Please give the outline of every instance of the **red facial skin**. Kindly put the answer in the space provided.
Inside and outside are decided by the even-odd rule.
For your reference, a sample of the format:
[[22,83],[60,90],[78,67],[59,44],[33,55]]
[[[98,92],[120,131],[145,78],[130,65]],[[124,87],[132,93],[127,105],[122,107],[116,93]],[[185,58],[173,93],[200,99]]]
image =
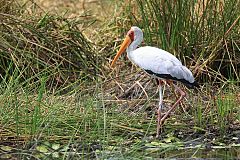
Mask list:
[[134,31],[133,30],[129,30],[127,34],[130,38],[133,43],[134,40]]

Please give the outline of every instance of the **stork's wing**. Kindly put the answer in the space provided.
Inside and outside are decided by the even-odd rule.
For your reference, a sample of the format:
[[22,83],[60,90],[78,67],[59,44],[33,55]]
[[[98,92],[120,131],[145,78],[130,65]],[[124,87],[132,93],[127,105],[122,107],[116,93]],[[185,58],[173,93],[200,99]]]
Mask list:
[[165,76],[161,78],[166,78],[167,75],[169,75],[170,79],[178,80],[182,80],[190,83],[194,83],[194,78],[191,72],[187,67],[183,66],[181,62],[174,56],[166,51],[153,47],[145,46],[147,47],[141,47],[132,52],[132,57],[128,58],[134,62],[132,63],[134,63],[143,69],[152,72],[152,74],[159,75],[163,75]]

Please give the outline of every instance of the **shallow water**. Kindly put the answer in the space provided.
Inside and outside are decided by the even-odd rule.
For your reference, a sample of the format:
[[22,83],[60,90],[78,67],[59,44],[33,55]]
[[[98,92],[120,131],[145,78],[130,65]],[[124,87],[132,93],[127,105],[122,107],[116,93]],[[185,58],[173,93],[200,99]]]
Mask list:
[[[199,148],[191,149],[184,149],[172,151],[168,152],[163,155],[159,155],[159,158],[172,158],[176,159],[187,158],[204,158],[204,159],[208,158],[219,159],[217,158],[224,159],[240,159],[240,147],[231,147],[233,148],[228,148],[210,149],[197,149]],[[156,158],[158,157],[157,155]]]

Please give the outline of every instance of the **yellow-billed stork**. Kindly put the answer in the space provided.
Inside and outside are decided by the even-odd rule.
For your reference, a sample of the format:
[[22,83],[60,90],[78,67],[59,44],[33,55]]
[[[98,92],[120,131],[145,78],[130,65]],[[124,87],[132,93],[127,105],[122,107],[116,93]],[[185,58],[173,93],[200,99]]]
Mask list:
[[[157,132],[156,137],[160,137],[159,136],[160,129],[164,121],[180,102],[184,98],[186,93],[173,83],[173,81],[180,81],[189,88],[193,88],[199,86],[197,82],[195,81],[193,76],[191,72],[187,67],[183,66],[181,62],[173,55],[166,51],[155,47],[147,46],[137,48],[141,43],[143,39],[143,33],[141,29],[135,26],[133,26],[128,32],[126,37],[123,42],[120,48],[111,64],[112,68],[119,57],[126,49],[128,58],[135,64],[144,70],[153,77],[158,79],[159,83],[159,106],[157,112],[158,116],[157,121]],[[176,90],[180,93],[180,97],[178,99],[173,105],[166,113],[162,118],[161,116],[161,112],[163,100],[162,86],[163,80],[166,80],[168,84],[173,85]]]

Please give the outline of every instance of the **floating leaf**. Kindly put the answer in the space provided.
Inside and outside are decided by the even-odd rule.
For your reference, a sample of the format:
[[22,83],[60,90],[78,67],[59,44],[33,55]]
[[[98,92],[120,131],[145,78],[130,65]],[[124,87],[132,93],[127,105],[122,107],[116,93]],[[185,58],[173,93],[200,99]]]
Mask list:
[[145,146],[148,147],[156,147],[154,145],[150,143],[146,143]]
[[167,148],[172,146],[172,144],[168,144],[160,142],[153,142],[149,143],[146,143],[145,145],[146,147],[157,148]]
[[50,143],[47,141],[46,140],[43,144],[46,146],[50,146]]
[[160,148],[147,148],[146,151],[151,152],[156,152],[160,150]]
[[227,146],[212,146],[213,149],[223,149],[227,148]]
[[198,144],[193,147],[197,148],[202,148],[202,144]]
[[42,158],[46,156],[42,153],[40,153],[38,154],[33,155],[37,158],[42,159],[44,159]]
[[165,137],[164,142],[169,143],[171,142],[172,138],[170,137],[167,138],[166,139]]
[[69,146],[65,146],[60,150],[63,152],[67,152],[69,148]]
[[36,149],[40,152],[44,153],[48,152],[48,148],[44,145],[39,145],[41,146],[37,146]]
[[234,143],[230,146],[236,147],[240,147],[240,143],[236,144]]
[[114,148],[114,146],[107,146],[106,149],[109,150],[113,150]]
[[159,142],[154,141],[150,143],[153,144],[151,145],[158,146],[162,144]]
[[100,153],[102,152],[98,149],[94,151],[96,152],[94,153]]
[[176,142],[175,145],[179,147],[183,147],[184,146],[183,142],[179,141],[180,142]]
[[12,155],[10,154],[2,154],[0,157],[2,159],[8,159],[12,158]]
[[175,141],[179,141],[179,139],[173,136],[169,136],[168,138],[163,139],[164,142],[169,143],[173,142],[173,141],[177,142]]
[[238,137],[232,137],[233,140],[238,140]]
[[57,152],[53,152],[52,155],[53,158],[59,158],[59,153]]
[[57,150],[60,148],[60,144],[52,144],[52,149]]
[[221,142],[217,142],[216,144],[218,144],[220,146],[225,146],[225,144]]
[[12,150],[13,148],[9,146],[2,146],[0,147],[3,151],[7,151],[7,152]]

